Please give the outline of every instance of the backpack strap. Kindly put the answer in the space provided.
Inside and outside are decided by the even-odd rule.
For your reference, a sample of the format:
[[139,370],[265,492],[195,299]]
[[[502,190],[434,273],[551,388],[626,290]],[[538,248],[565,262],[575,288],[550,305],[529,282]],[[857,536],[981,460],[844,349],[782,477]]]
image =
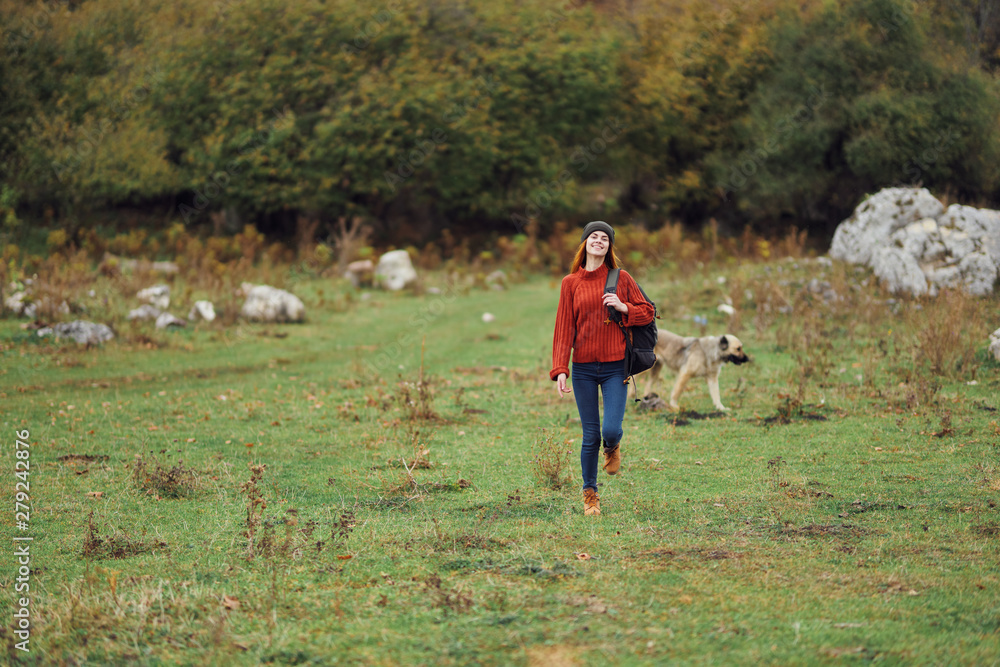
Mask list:
[[[609,269],[604,292],[606,293],[616,293],[618,281],[621,269],[619,268],[612,269]],[[611,307],[607,307],[610,319],[616,323],[621,324],[621,317],[617,310]]]
[[[632,355],[632,342],[625,327],[620,312],[613,308],[607,307],[610,320],[617,324],[623,335],[626,347],[626,353],[624,362],[625,368],[625,378],[624,383],[627,385],[631,376],[630,359]],[[617,293],[617,285],[621,269],[619,268],[609,269],[605,289],[605,293]]]

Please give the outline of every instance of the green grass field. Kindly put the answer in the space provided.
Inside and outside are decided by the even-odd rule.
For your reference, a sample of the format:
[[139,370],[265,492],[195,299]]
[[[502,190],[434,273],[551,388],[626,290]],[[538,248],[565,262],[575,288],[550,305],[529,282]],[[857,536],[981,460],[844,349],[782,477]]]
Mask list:
[[[1000,660],[1000,438],[997,364],[985,355],[986,337],[997,325],[998,300],[944,295],[933,301],[888,303],[867,272],[805,261],[646,270],[636,275],[659,305],[661,328],[701,336],[690,315],[708,316],[707,332],[738,334],[754,363],[724,369],[721,384],[729,413],[714,412],[704,382],[692,382],[679,412],[627,410],[621,475],[599,477],[603,516],[583,517],[579,483],[579,423],[573,398],[559,399],[548,377],[558,280],[535,276],[502,292],[466,289],[434,294],[348,294],[348,286],[304,276],[288,285],[310,308],[307,324],[203,324],[168,333],[120,324],[120,339],[92,349],[38,340],[12,320],[0,321],[3,489],[9,508],[0,583],[8,609],[2,629],[8,660],[26,664],[446,664],[528,665],[645,664],[998,664]],[[30,430],[30,522],[27,532],[15,530],[16,432]],[[30,592],[15,593],[19,568],[10,548],[13,536],[30,536]],[[30,654],[18,650],[14,600],[30,597]],[[728,295],[737,311],[731,320],[715,308]],[[828,282],[836,299],[808,287],[813,278]],[[425,285],[447,287],[433,275]]]

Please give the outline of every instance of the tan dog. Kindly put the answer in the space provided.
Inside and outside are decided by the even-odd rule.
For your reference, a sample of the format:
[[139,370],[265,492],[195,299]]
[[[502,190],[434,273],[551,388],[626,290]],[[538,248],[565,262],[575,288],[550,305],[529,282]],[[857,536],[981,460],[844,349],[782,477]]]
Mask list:
[[706,379],[713,403],[718,410],[729,411],[721,402],[719,384],[719,376],[723,365],[728,362],[739,365],[751,361],[744,352],[741,340],[731,335],[701,337],[682,337],[669,331],[659,330],[657,343],[654,349],[656,361],[649,372],[645,395],[649,396],[660,371],[663,366],[669,367],[678,373],[669,401],[670,408],[679,409],[678,400],[687,382],[694,377],[702,377]]

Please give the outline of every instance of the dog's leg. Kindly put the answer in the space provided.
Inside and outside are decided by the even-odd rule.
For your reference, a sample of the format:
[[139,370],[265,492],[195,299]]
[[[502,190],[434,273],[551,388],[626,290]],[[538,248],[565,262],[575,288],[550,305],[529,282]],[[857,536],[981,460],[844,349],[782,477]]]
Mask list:
[[662,364],[657,360],[651,368],[647,371],[648,375],[646,385],[646,389],[643,397],[648,396],[652,393],[652,389],[660,371]]
[[710,375],[707,379],[708,389],[714,405],[719,411],[729,411],[729,409],[722,404],[721,399],[719,383],[719,375],[721,371],[721,367],[714,375]]
[[670,398],[670,407],[674,409],[679,409],[679,398],[685,386],[693,375],[693,372],[684,366],[679,372],[673,389]]

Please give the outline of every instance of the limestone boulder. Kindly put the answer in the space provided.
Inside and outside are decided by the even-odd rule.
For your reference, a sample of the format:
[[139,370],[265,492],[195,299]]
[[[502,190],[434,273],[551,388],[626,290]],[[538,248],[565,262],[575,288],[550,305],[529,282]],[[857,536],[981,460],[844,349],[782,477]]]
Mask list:
[[136,309],[130,311],[127,317],[128,320],[143,320],[152,319],[154,320],[161,315],[161,310],[150,304],[144,304]]
[[58,339],[70,338],[80,344],[98,344],[114,338],[114,334],[108,326],[84,320],[59,323],[51,327],[46,327],[38,330],[37,335],[41,337],[51,335]]
[[241,315],[248,320],[267,322],[300,322],[305,320],[305,308],[303,302],[297,297],[289,292],[266,285],[252,285],[244,283],[242,290],[246,296],[246,300],[241,310]]
[[1000,361],[1000,329],[998,329],[990,335],[990,340],[988,350],[997,361]]
[[889,188],[866,200],[837,229],[830,252],[831,257],[858,264],[868,264],[891,292],[933,296],[944,288],[960,288],[974,295],[991,294],[1000,272],[1000,212],[954,204],[946,209],[923,188]]
[[857,264],[870,264],[874,249],[884,246],[892,233],[914,222],[928,218],[935,218],[944,211],[944,206],[925,188],[903,188],[885,189],[868,198],[857,207],[851,217],[841,223],[835,232],[829,254],[834,259]]
[[188,315],[188,320],[192,321],[203,320],[211,323],[216,317],[213,303],[206,300],[199,300],[194,303]]
[[162,311],[166,310],[169,306],[170,300],[170,289],[169,285],[163,284],[152,286],[139,291],[136,296],[139,300],[149,304]]
[[380,286],[391,291],[398,291],[416,282],[418,277],[406,250],[397,250],[385,253],[380,258],[375,273],[376,280]]
[[32,301],[27,291],[12,284],[10,288],[11,291],[5,295],[4,302],[4,307],[14,313],[16,316],[34,318],[37,312],[37,306]]
[[163,312],[156,318],[155,327],[158,329],[166,329],[172,327],[183,327],[187,324],[185,320],[177,317],[168,312]]
[[345,272],[345,276],[352,284],[355,288],[364,287],[371,287],[373,283],[376,265],[369,259],[353,261],[348,265]]

